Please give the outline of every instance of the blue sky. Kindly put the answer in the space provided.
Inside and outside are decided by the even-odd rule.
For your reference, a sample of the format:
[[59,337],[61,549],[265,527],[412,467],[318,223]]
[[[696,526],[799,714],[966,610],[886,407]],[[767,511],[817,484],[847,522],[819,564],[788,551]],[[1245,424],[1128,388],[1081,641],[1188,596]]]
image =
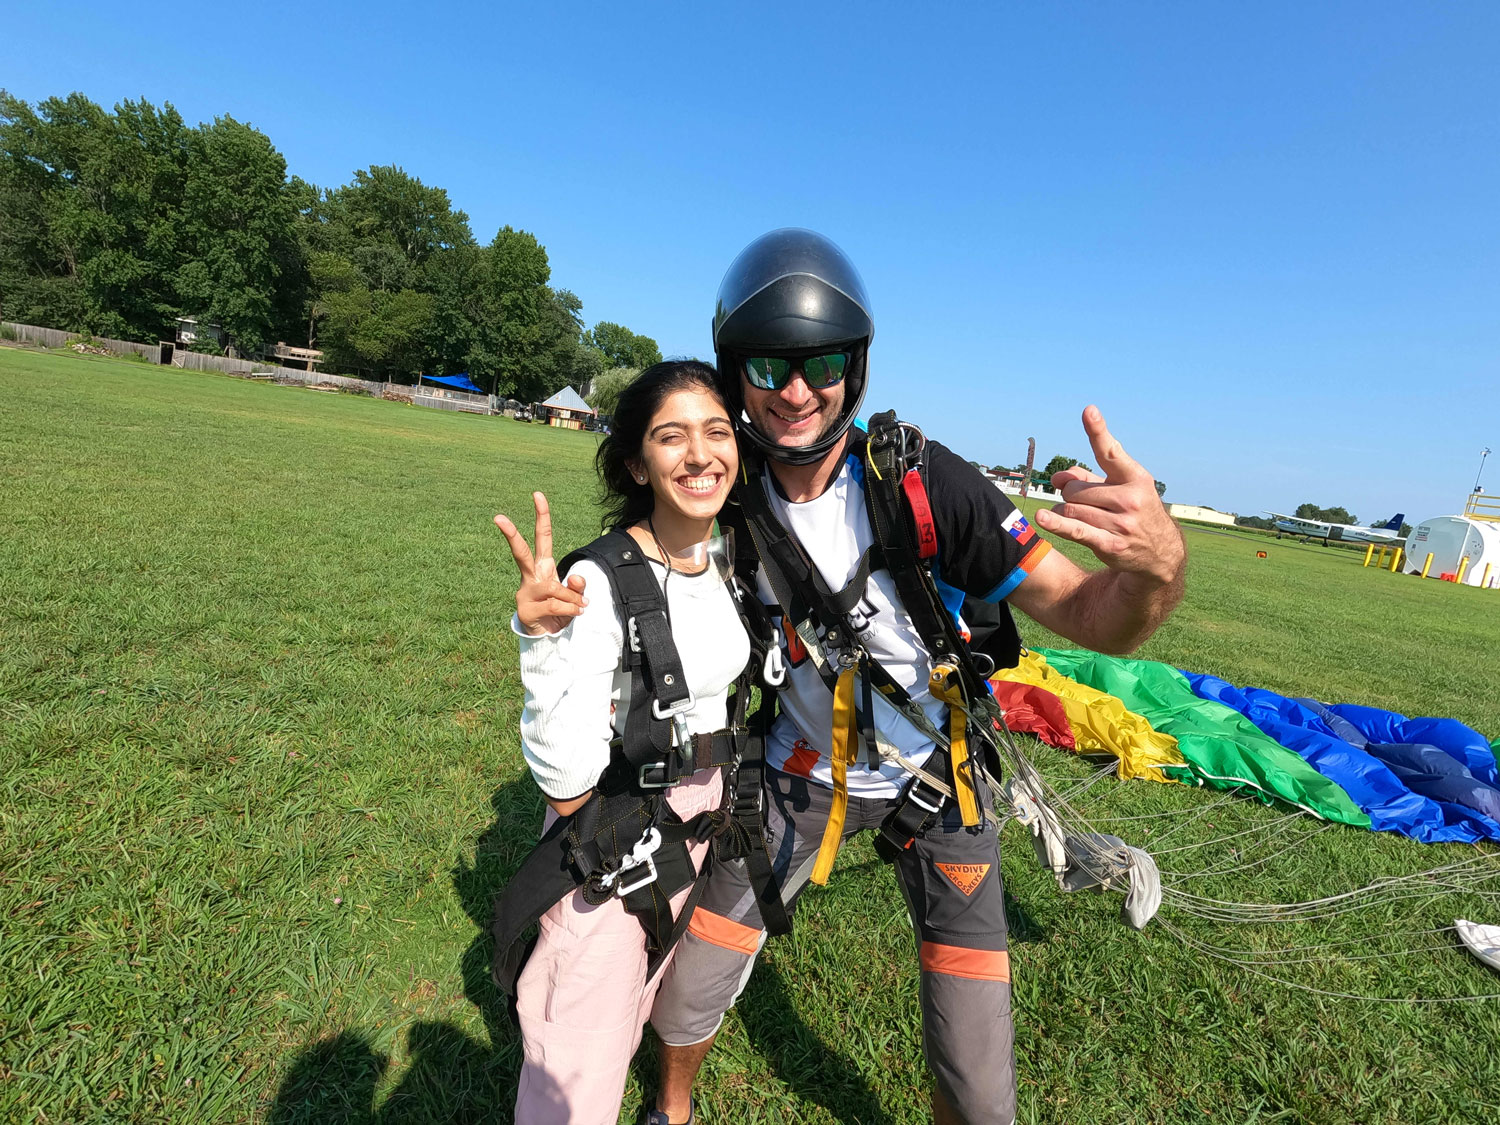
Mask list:
[[[1457,510],[1474,479],[1482,446],[1500,446],[1500,7],[1492,3],[1033,3],[975,7],[879,4],[395,5],[377,0],[361,5],[178,6],[56,2],[8,12],[8,51],[0,84],[29,101],[77,90],[108,106],[126,96],[171,102],[192,122],[227,113],[265,130],[302,178],[334,186],[371,163],[393,163],[447,191],[484,241],[505,223],[534,232],[549,251],[555,283],[580,295],[587,320],[610,319],[657,338],[666,354],[709,354],[712,299],[723,270],[743,244],[774,226],[807,225],[839,241],[863,272],[877,322],[868,408],[894,408],[970,459],[1015,464],[1034,435],[1042,460],[1059,451],[1091,461],[1078,414],[1097,401],[1124,445],[1168,484],[1168,498],[1248,513],[1311,501],[1375,519],[1399,508],[1415,519]],[[1500,463],[1485,472],[1486,489],[1500,493]]]

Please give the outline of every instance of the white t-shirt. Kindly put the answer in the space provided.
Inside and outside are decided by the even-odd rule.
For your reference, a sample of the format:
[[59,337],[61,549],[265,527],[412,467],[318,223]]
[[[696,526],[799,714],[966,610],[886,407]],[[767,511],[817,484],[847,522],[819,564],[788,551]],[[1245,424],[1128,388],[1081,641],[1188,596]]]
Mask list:
[[[936,443],[929,443],[927,484],[938,535],[940,586],[956,607],[965,593],[997,603],[1010,594],[1050,549],[1034,532],[1007,497],[967,463]],[[875,541],[864,498],[862,461],[851,454],[826,492],[806,502],[790,503],[775,489],[768,467],[764,475],[774,514],[804,549],[831,590],[840,590],[853,578],[863,553]],[[766,747],[767,762],[779,769],[831,787],[832,694],[796,636],[783,624],[782,643],[788,678],[778,697],[780,710]],[[932,661],[897,593],[890,573],[882,568],[870,576],[863,597],[849,616],[865,649],[924,710],[937,730],[948,729],[947,705],[933,699],[927,689]],[[920,766],[931,753],[934,745],[875,690],[871,690],[873,725],[904,757]],[[865,744],[856,732],[858,765],[848,768],[848,792],[863,797],[893,797],[911,775],[898,764],[889,762],[870,770]],[[758,574],[758,593],[776,618],[780,611],[763,571]],[[863,699],[862,685],[856,682],[856,703]]]
[[[542,792],[555,799],[574,798],[593,787],[609,762],[609,741],[623,732],[633,700],[629,699],[630,675],[619,670],[625,636],[605,570],[584,558],[567,573],[583,576],[589,605],[559,633],[534,637],[526,635],[513,617],[513,628],[520,637],[520,664],[525,695],[521,724],[523,754]],[[750,659],[750,644],[729,590],[712,570],[700,575],[666,574],[666,567],[652,561],[652,573],[665,588],[673,636],[695,704],[685,715],[690,733],[712,732],[727,726],[727,693]]]

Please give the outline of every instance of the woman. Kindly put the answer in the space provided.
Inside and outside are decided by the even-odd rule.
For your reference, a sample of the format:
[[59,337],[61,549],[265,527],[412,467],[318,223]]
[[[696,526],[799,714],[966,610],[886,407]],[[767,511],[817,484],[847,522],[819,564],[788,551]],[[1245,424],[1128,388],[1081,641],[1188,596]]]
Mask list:
[[[729,586],[710,555],[716,518],[739,467],[733,427],[709,366],[681,360],[654,365],[625,390],[595,462],[605,491],[606,524],[630,539],[605,534],[581,554],[612,548],[615,558],[645,557],[665,599],[665,614],[689,695],[657,666],[650,681],[675,702],[665,709],[640,675],[620,670],[629,650],[651,649],[649,629],[621,616],[617,572],[586,556],[560,575],[551,557],[551,521],[545,497],[536,493],[536,557],[510,520],[496,516],[522,574],[515,622],[526,699],[521,724],[523,754],[548,802],[544,834],[563,817],[586,821],[622,775],[647,787],[626,787],[646,802],[655,829],[669,834],[677,821],[702,825],[723,803],[721,767],[694,769],[667,756],[663,764],[683,776],[668,788],[646,768],[620,771],[621,746],[647,713],[670,725],[671,746],[683,748],[684,762],[703,763],[688,752],[731,724],[729,690],[750,665],[751,645]],[[628,1068],[669,953],[649,970],[646,932],[621,895],[658,871],[633,847],[624,849],[592,883],[570,893],[540,917],[538,943],[517,980],[515,994],[525,1053],[514,1119],[521,1124],[617,1121]],[[687,837],[687,852],[696,870],[705,862],[709,840]],[[670,896],[672,913],[678,915],[691,885]]]

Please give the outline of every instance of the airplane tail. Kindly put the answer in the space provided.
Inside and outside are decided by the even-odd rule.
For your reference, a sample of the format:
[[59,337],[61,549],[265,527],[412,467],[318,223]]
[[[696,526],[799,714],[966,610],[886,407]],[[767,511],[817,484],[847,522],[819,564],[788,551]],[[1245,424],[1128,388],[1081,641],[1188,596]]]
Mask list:
[[1404,521],[1404,513],[1398,513],[1380,527],[1384,529],[1399,531]]

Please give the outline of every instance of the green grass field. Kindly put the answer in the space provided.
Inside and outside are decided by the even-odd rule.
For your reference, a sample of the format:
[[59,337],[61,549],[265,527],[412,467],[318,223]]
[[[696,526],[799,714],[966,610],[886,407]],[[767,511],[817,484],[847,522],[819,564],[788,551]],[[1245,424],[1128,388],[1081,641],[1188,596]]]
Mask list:
[[[477,1122],[509,1120],[519,1047],[487,978],[489,900],[535,837],[543,806],[520,761],[511,564],[491,514],[527,515],[533,486],[552,497],[560,547],[596,532],[591,435],[90,357],[0,349],[0,464],[5,532],[0,547],[0,1023],[0,1117],[7,1121]],[[1063,896],[1037,868],[1021,827],[1006,826],[1022,1122],[1482,1122],[1500,1115],[1500,1001],[1379,1005],[1289,988],[1197,953],[1162,925],[1137,934],[1120,925],[1116,896]],[[1500,732],[1500,596],[1361,568],[1358,554],[1194,530],[1188,599],[1141,655],[1281,691],[1459,718],[1492,736]],[[700,1117],[707,1122],[916,1122],[928,1119],[911,940],[899,894],[865,841],[845,849],[830,886],[805,897],[794,936],[771,944],[705,1070]],[[1397,998],[1500,992],[1500,980],[1439,933],[1410,955],[1402,927],[1500,920],[1500,896],[1437,894],[1328,923],[1317,940],[1346,942],[1285,970],[1315,988]],[[1246,876],[1209,875],[1200,891],[1267,902],[1300,900],[1480,854],[1333,827]],[[1106,780],[1086,794],[1098,817],[1159,815],[1132,831],[1178,872],[1213,867],[1233,845],[1189,846],[1287,819],[1249,800],[1219,805],[1209,791]],[[1272,949],[1295,939],[1268,926],[1228,933],[1180,920],[1184,934],[1236,948]],[[1097,766],[1038,748],[1050,777],[1089,779]],[[649,1036],[625,1102],[628,1116],[655,1080]],[[1030,644],[1059,642],[1024,624]]]

